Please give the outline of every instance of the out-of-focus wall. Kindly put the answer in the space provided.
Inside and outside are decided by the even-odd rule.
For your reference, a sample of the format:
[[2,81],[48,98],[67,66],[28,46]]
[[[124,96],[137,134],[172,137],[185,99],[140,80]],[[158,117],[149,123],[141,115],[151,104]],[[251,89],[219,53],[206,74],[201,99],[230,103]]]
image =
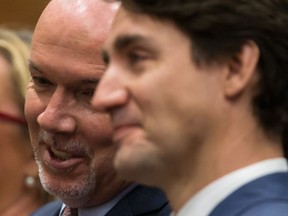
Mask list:
[[41,13],[50,0],[0,0],[0,25],[17,26],[15,27],[21,26],[25,26],[33,29]]

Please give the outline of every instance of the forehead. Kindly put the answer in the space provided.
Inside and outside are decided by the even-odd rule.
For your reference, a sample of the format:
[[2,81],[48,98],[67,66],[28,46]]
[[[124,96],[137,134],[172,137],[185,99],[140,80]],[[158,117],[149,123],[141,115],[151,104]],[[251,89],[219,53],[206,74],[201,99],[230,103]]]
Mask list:
[[79,58],[84,57],[88,57],[92,55],[96,55],[100,52],[104,39],[104,32],[100,28],[90,29],[78,22],[78,20],[71,20],[71,22],[67,23],[67,19],[61,19],[57,20],[51,19],[50,21],[49,17],[43,17],[39,22],[35,30],[32,41],[32,53],[44,50],[52,52],[56,55],[60,52],[65,53],[64,57],[74,57],[78,56]]
[[0,73],[1,79],[8,74],[11,67],[7,60],[6,59],[0,51]]
[[83,71],[103,67],[101,55],[102,46],[112,22],[115,13],[117,8],[118,4],[109,3],[105,3],[105,1],[85,0],[71,0],[67,1],[59,0],[53,0],[48,5],[42,14],[35,29],[32,42],[31,60],[36,64],[42,67],[52,66],[62,71],[67,70],[71,71],[74,68],[82,68]]
[[189,42],[189,39],[177,28],[175,24],[170,21],[166,20],[159,20],[155,18],[145,14],[138,13],[127,11],[125,8],[121,7],[117,14],[115,18],[110,32],[108,38],[105,43],[105,49],[115,48],[116,50],[119,43],[125,42],[128,46],[132,40],[129,39],[133,39],[132,42],[142,42],[152,44],[162,48],[175,48],[175,47],[179,41],[183,40],[183,44]]
[[39,68],[38,69],[46,75],[50,75],[59,80],[70,82],[79,78],[90,78],[93,76],[98,79],[102,74],[104,70],[104,67],[101,56],[101,52],[104,38],[104,34],[97,30],[86,29],[86,26],[80,24],[72,21],[68,24],[65,20],[58,25],[56,25],[55,20],[48,20],[42,20],[38,25],[33,36],[30,61]]
[[64,39],[60,34],[59,40],[55,40],[48,37],[43,37],[38,39],[36,38],[33,43],[30,60],[33,66],[43,73],[43,75],[47,76],[57,82],[73,82],[79,79],[97,79],[101,77],[105,68],[105,67],[102,61],[100,53],[101,49],[97,42],[94,41],[93,43],[89,44],[88,41],[83,41],[80,39],[76,39],[70,38],[70,41]]
[[59,33],[68,36],[65,40],[74,39],[80,39],[80,40],[89,36],[92,38],[97,38],[102,41],[106,36],[119,5],[118,3],[109,3],[105,1],[99,0],[52,0],[45,9],[40,18],[36,26],[35,33],[42,32],[44,36],[48,34],[49,35],[57,34],[59,37]]
[[11,90],[12,86],[12,82],[11,71],[11,66],[3,55],[0,52],[0,89],[1,87],[0,95],[5,97],[6,93],[7,95],[7,90]]

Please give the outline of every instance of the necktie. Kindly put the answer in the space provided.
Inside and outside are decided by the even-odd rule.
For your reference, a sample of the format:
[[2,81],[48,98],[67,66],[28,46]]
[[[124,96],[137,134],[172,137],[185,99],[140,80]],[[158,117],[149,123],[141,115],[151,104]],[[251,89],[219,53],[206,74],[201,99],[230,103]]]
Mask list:
[[67,206],[66,206],[62,214],[62,216],[78,216],[78,209],[76,208],[71,208]]

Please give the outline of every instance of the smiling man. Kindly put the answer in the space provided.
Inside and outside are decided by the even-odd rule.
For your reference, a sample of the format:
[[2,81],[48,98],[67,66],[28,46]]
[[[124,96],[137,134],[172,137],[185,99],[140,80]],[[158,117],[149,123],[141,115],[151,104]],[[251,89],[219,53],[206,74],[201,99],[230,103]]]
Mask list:
[[236,216],[255,216],[288,215],[288,174],[287,161],[283,155],[288,144],[283,142],[288,123],[288,4],[287,0],[137,0],[123,0],[104,48],[103,57],[107,67],[91,104],[99,111],[109,111],[114,130],[113,139],[118,148],[114,162],[115,167],[121,176],[127,179],[162,188],[166,193],[173,209],[180,216]]
[[31,56],[29,63],[32,80],[28,87],[25,108],[25,113],[29,128],[33,148],[39,168],[41,182],[46,190],[60,199],[64,204],[58,202],[51,204],[36,212],[35,215],[56,216],[66,213],[70,207],[77,208],[79,216],[100,215],[118,216],[123,215],[169,215],[170,210],[165,197],[163,193],[157,189],[139,186],[126,181],[118,177],[113,168],[112,163],[116,148],[111,141],[112,131],[108,115],[102,112],[95,112],[92,108],[90,102],[96,86],[105,68],[101,56],[102,45],[110,27],[113,18],[119,3],[107,3],[100,0],[52,0],[42,14],[38,22],[33,36]]

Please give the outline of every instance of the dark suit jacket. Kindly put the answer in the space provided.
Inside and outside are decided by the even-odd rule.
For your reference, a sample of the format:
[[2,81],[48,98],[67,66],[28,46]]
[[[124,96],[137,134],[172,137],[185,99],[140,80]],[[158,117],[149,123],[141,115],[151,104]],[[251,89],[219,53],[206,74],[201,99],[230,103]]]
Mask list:
[[288,216],[288,173],[275,173],[257,179],[243,186],[237,190],[221,202],[212,212],[209,216]]
[[[108,216],[165,216],[169,216],[171,211],[164,193],[157,189],[148,187],[138,186],[125,196],[105,215]],[[32,216],[58,216],[61,209],[62,203],[59,201],[54,201],[37,210],[37,211],[32,214]]]

